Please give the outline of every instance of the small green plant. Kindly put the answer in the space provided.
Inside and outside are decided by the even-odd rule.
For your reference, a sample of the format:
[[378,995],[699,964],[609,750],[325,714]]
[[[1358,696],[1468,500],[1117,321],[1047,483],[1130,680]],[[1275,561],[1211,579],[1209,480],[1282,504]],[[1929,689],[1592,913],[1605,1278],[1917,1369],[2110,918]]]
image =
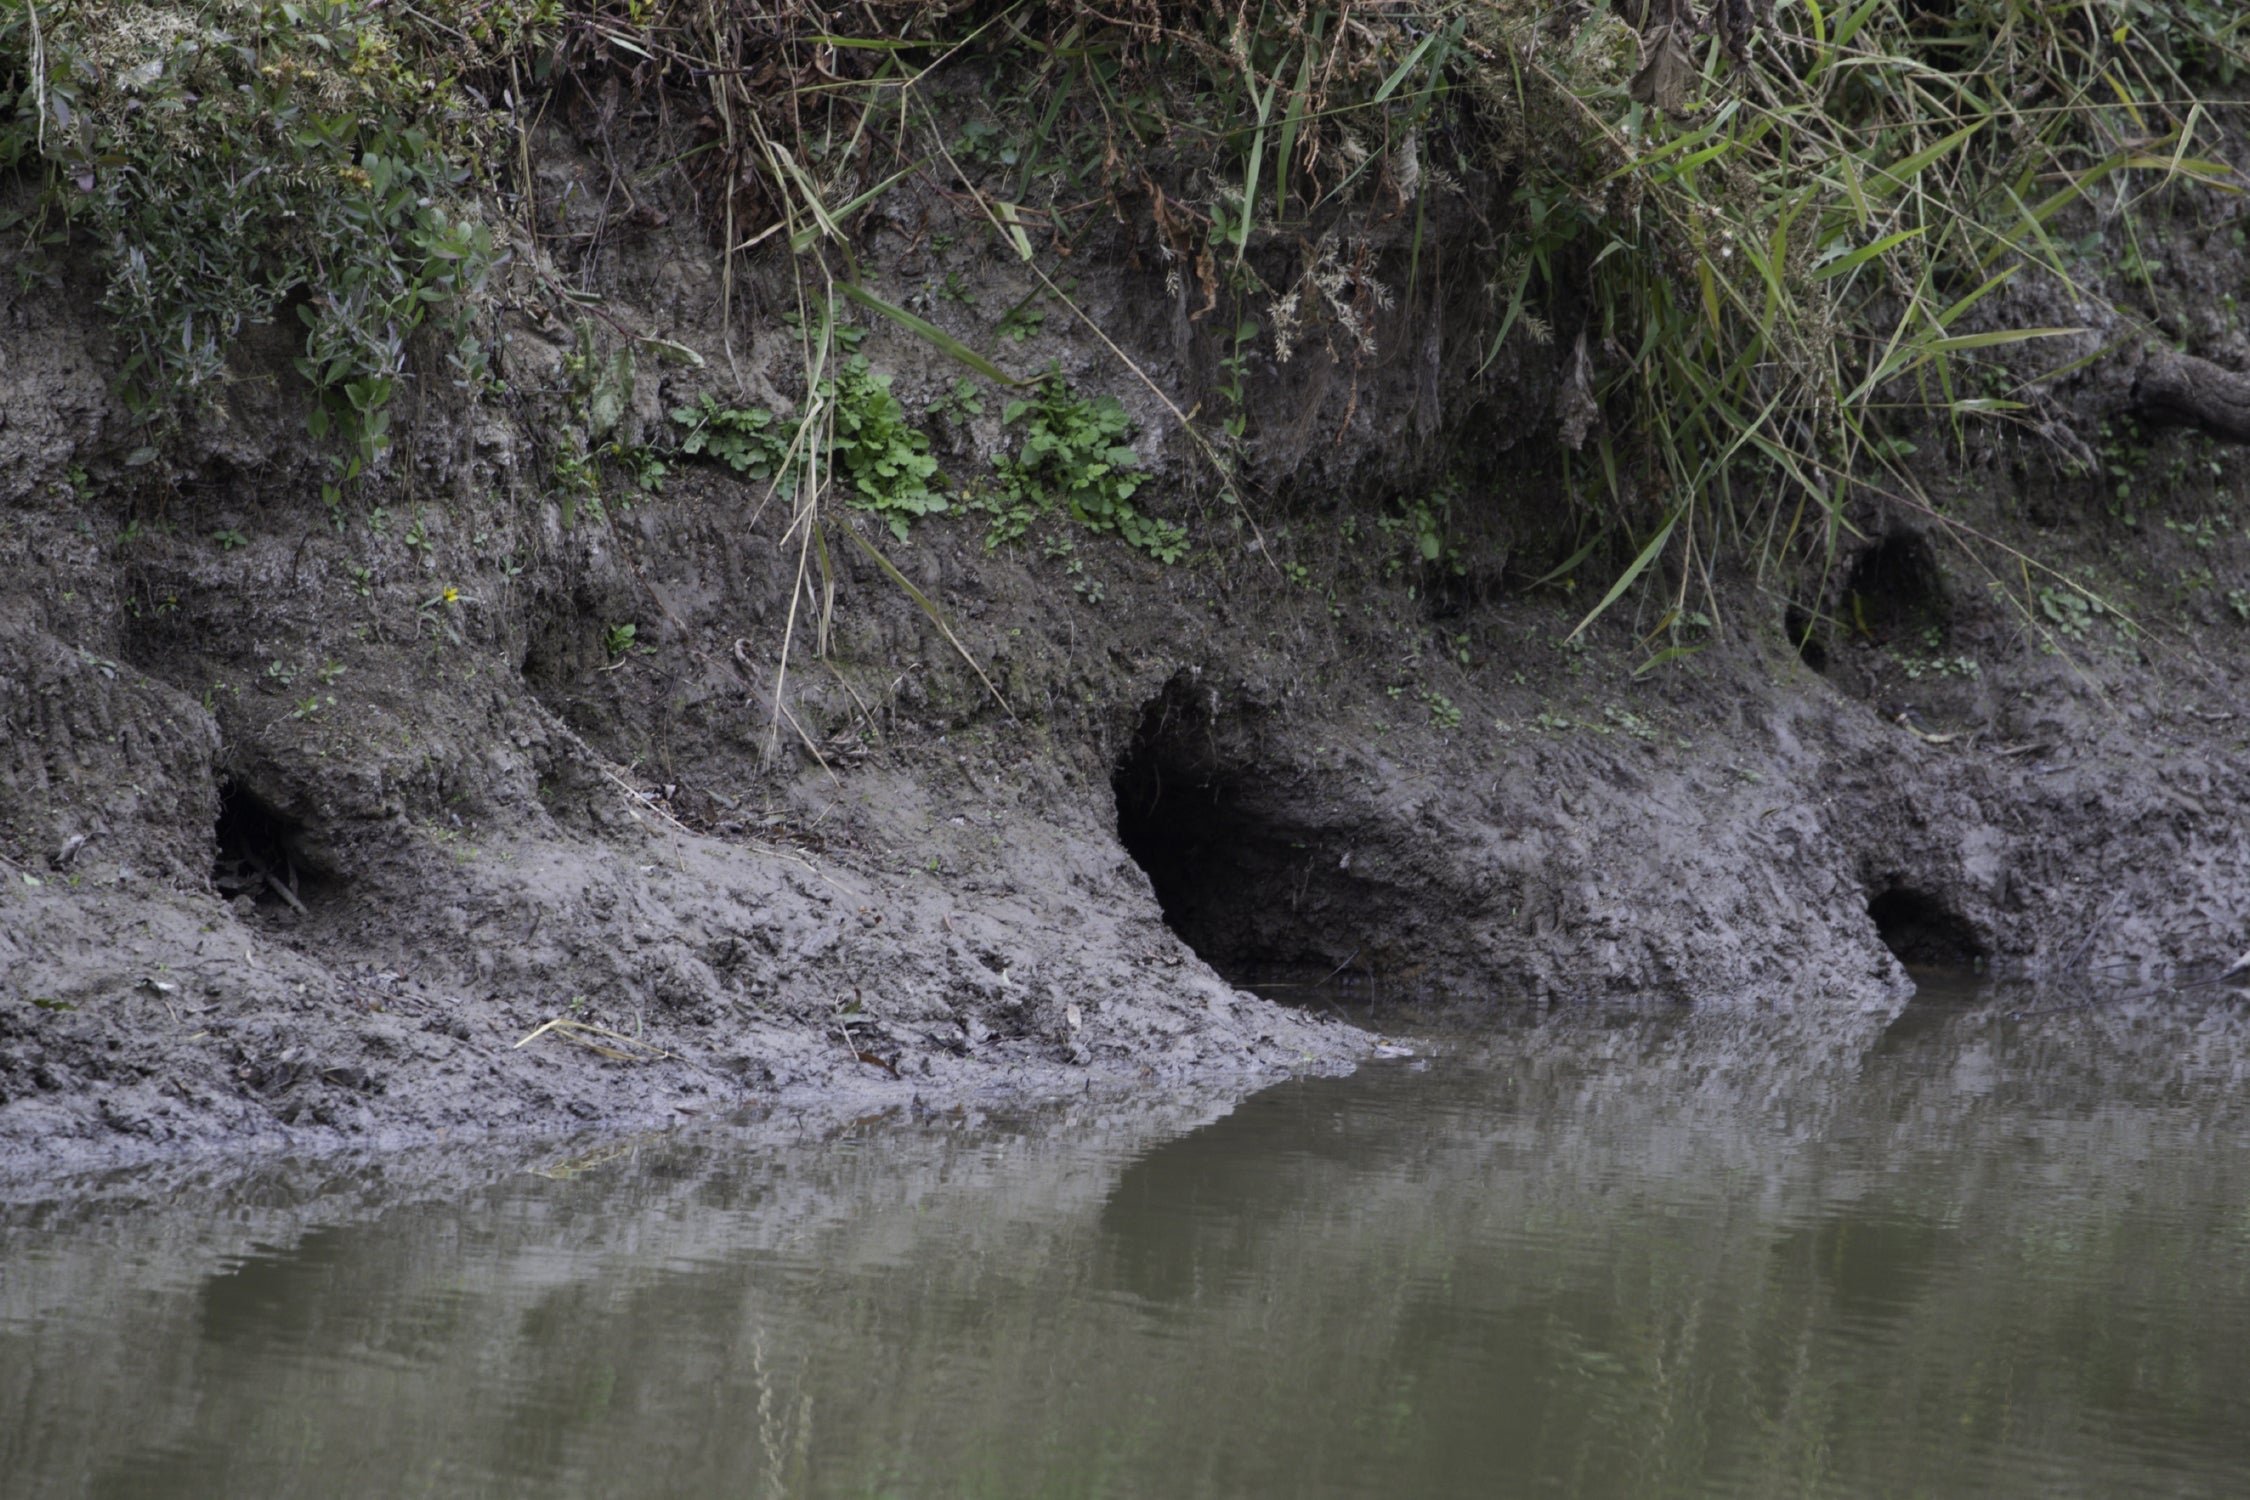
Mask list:
[[1226,405],[1226,413],[1222,418],[1223,430],[1230,439],[1241,440],[1247,428],[1246,394],[1249,359],[1248,347],[1260,333],[1260,324],[1246,318],[1238,324],[1233,335],[1231,350],[1219,359],[1219,375],[1214,391]]
[[637,642],[637,625],[633,623],[617,623],[606,626],[603,637],[604,653],[612,660],[621,659],[634,650]]
[[1015,166],[1021,158],[1021,147],[1014,138],[1003,134],[997,125],[981,120],[972,120],[965,125],[952,147],[953,153],[961,159],[984,165]]
[[2085,641],[2092,622],[2107,611],[2101,601],[2068,587],[2043,586],[2038,590],[2037,599],[2041,613],[2060,634],[2074,640]]
[[604,450],[605,455],[621,465],[630,476],[636,488],[644,494],[656,494],[662,491],[663,483],[670,471],[668,466],[651,446],[644,444],[629,445],[613,441]]
[[1425,565],[1442,565],[1448,572],[1459,573],[1462,567],[1458,552],[1450,540],[1453,491],[1447,487],[1431,495],[1402,502],[1413,535],[1416,552]]
[[2222,527],[2232,528],[2224,516],[2215,521],[2212,517],[2206,516],[2190,522],[2167,519],[2163,524],[2165,529],[2179,535],[2198,550],[2207,551],[2215,546]]
[[[912,424],[892,389],[892,377],[875,372],[865,355],[851,355],[835,378],[819,382],[813,394],[816,407],[826,408],[832,424],[825,452],[832,470],[848,484],[848,503],[879,515],[899,540],[907,540],[913,519],[948,510],[949,500],[934,485],[943,481],[927,435]],[[673,409],[672,419],[688,429],[680,443],[680,453],[714,457],[748,478],[773,482],[784,495],[793,494],[805,462],[800,422],[784,424],[764,408],[728,408],[706,392],[695,405]],[[958,382],[951,397],[932,403],[932,410],[975,413],[983,408],[972,382]]]
[[670,413],[673,421],[687,428],[678,448],[683,455],[706,455],[727,464],[736,473],[757,481],[777,482],[783,495],[793,491],[795,475],[786,468],[793,429],[777,429],[775,414],[763,408],[731,408],[722,406],[714,396],[705,392],[696,405],[676,408]]
[[931,417],[964,424],[969,417],[983,414],[985,407],[981,391],[973,380],[963,378],[955,381],[948,391],[930,399],[925,406],[925,413]]
[[1117,534],[1133,546],[1166,563],[1175,561],[1186,552],[1186,532],[1178,525],[1140,514],[1129,502],[1145,480],[1136,451],[1128,443],[1133,424],[1119,401],[1108,395],[1086,400],[1073,394],[1059,374],[1050,374],[1034,397],[1008,402],[1003,412],[1004,424],[1023,424],[1025,436],[1016,455],[995,458],[1000,492],[986,507],[995,517],[988,546],[1020,538],[1034,517],[1060,508],[1091,531]]
[[[553,493],[559,504],[564,526],[575,527],[581,508],[597,522],[604,517],[599,475],[595,463],[574,434],[565,434],[551,455],[550,464]],[[410,548],[417,546],[417,531],[410,529],[406,539]]]
[[1002,317],[997,329],[997,336],[1003,340],[1020,345],[1040,331],[1046,316],[1045,311],[1020,304],[1009,309]]
[[1658,729],[1644,717],[1618,706],[1610,705],[1603,709],[1604,718],[1616,731],[1646,743],[1653,743],[1658,737]]
[[873,372],[866,357],[854,354],[833,383],[824,382],[822,390],[834,403],[834,426],[830,452],[833,464],[852,483],[851,503],[884,519],[899,542],[907,541],[912,520],[948,509],[947,499],[930,485],[940,477],[928,437],[909,422],[904,407],[891,392],[891,377]]
[[847,352],[856,351],[867,335],[867,329],[845,322],[828,304],[822,304],[810,325],[797,309],[792,307],[781,314],[781,321],[801,340],[813,340],[825,335]]
[[226,528],[214,531],[211,535],[213,541],[225,552],[230,553],[247,545],[246,539],[238,528]]
[[1437,692],[1425,690],[1422,695],[1432,726],[1441,730],[1453,730],[1460,726],[1462,719],[1461,711],[1448,696]]
[[1971,681],[1981,676],[1981,667],[1974,658],[1959,655],[1948,657],[1927,657],[1900,655],[1896,660],[1904,675],[1911,680],[1919,680],[1925,677],[1955,677]]

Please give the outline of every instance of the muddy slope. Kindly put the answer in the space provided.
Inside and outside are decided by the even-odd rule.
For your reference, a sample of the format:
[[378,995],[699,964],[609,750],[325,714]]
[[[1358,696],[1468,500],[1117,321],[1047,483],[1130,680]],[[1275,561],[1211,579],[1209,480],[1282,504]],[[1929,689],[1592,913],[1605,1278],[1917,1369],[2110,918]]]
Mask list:
[[[1747,579],[1715,580],[1727,608],[1695,653],[1648,673],[1627,611],[1569,641],[1585,603],[1508,570],[1433,576],[1382,522],[1390,498],[1443,464],[1423,418],[1499,457],[1477,505],[1496,557],[1539,519],[1494,435],[1545,431],[1554,372],[1526,366],[1483,395],[1435,378],[1408,308],[1374,371],[1301,361],[1260,387],[1260,496],[1246,516],[1215,506],[1161,405],[1058,312],[1021,357],[1127,399],[1155,479],[1145,503],[1191,527],[1196,552],[1173,567],[1066,527],[993,552],[974,516],[934,517],[900,545],[862,514],[838,512],[817,555],[761,488],[677,455],[659,493],[613,484],[599,516],[556,497],[555,433],[585,419],[569,353],[577,335],[540,246],[524,245],[501,358],[511,395],[471,406],[431,393],[380,473],[331,518],[283,344],[249,340],[226,406],[154,464],[118,403],[92,286],[0,297],[0,1159],[19,1168],[170,1148],[669,1121],[826,1091],[902,1099],[1349,1063],[1369,1041],[1326,1016],[1235,988],[1365,977],[1495,1001],[1628,994],[1779,1007],[1893,1006],[1909,986],[1898,959],[2024,967],[2198,962],[2240,945],[2244,863],[2239,627],[2040,629],[1915,517],[1874,512],[1818,609],[1860,628],[1799,652],[1785,605]],[[709,353],[703,368],[648,366],[626,394],[619,438],[664,449],[666,410],[705,391],[782,391],[794,344],[754,294],[730,374],[709,260],[685,228],[614,253],[602,278],[610,319]],[[1188,395],[1209,375],[1174,293],[1118,246],[1114,265],[1085,267],[1082,301],[1158,383]],[[2013,478],[2005,455],[1959,475],[1959,503],[1982,524],[2099,563],[2119,545],[2094,493]],[[899,227],[889,264],[903,286],[958,271],[996,308],[1024,291],[998,253],[966,245],[938,264]],[[862,349],[917,410],[958,373],[904,335],[872,328]],[[2244,546],[2134,535],[2157,599],[2171,563],[2202,563],[2223,598]],[[949,469],[972,473],[1009,438],[993,411],[943,428]],[[877,547],[945,618],[943,629],[873,559]],[[575,169],[562,139],[542,171]]]

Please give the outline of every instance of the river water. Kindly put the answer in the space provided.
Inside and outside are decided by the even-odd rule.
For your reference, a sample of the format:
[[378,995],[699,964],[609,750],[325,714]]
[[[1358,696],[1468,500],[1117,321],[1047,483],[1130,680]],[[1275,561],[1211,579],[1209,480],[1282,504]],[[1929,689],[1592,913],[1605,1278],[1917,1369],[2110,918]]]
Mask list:
[[1867,1015],[1630,1009],[1517,1014],[1345,1078],[1299,1078],[1242,1098],[1108,1097],[992,1115],[898,1111],[861,1121],[788,1119],[573,1148],[479,1145],[399,1156],[131,1174],[0,1209],[0,1491],[11,1496],[1569,1496],[2237,1496],[2250,1492],[2250,1005],[2233,992],[2012,994],[1931,987],[1904,1011]]

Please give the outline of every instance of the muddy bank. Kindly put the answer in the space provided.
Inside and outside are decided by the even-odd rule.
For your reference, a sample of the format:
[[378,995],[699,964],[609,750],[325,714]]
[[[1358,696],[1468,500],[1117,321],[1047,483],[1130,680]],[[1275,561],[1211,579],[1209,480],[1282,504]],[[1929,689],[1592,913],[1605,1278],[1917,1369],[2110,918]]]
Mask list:
[[[2211,604],[2250,578],[2244,538],[2187,524],[2224,506],[2229,477],[2180,500],[2182,527],[2159,535],[2003,452],[1957,466],[1949,501],[1976,524],[2101,577],[2146,609],[2138,625],[2029,615],[1925,517],[1874,507],[1814,597],[1719,573],[1695,649],[1652,670],[1628,610],[1572,636],[1589,600],[1507,560],[1548,497],[1494,436],[1552,426],[1554,371],[1523,368],[1494,396],[1403,356],[1366,376],[1307,356],[1257,394],[1268,488],[1242,510],[1218,506],[1164,405],[1060,312],[1021,351],[1123,401],[1151,481],[1136,499],[1194,539],[1176,564],[1060,524],[996,551],[959,507],[897,541],[871,516],[839,507],[813,539],[763,487],[681,451],[667,413],[716,390],[780,388],[797,351],[770,286],[731,347],[711,260],[688,225],[610,251],[599,327],[555,292],[558,262],[527,241],[504,297],[503,397],[423,400],[383,467],[331,515],[285,340],[246,340],[224,403],[154,463],[112,390],[117,364],[91,282],[0,294],[0,1159],[18,1172],[193,1148],[421,1141],[441,1132],[646,1126],[836,1095],[925,1105],[1351,1065],[1371,1042],[1327,1013],[1239,989],[1367,978],[1496,1005],[1632,995],[1722,1007],[1887,1009],[1909,988],[1900,959],[2023,970],[2196,964],[2240,949],[2245,861],[2242,624]],[[609,479],[595,506],[556,485],[556,433],[587,447],[584,339],[612,351],[615,325],[656,331],[703,362],[646,366],[611,395],[616,439],[670,465],[657,490]],[[1087,264],[1079,301],[1161,386],[1187,393],[1211,374],[1180,297],[1122,246]],[[1451,454],[1482,447],[1476,568],[1432,568],[1395,503]],[[869,236],[901,286],[957,275],[1002,307],[1029,285],[994,246],[927,250],[903,219]],[[854,345],[914,407],[945,394],[957,371],[887,324]],[[937,426],[948,467],[973,474],[1012,440],[995,409]],[[560,128],[541,144],[545,179],[592,170]],[[1394,355],[1414,344],[1424,306],[1385,332]],[[2135,460],[2158,468],[2192,440],[2172,435]],[[1807,637],[1804,609],[1852,627]]]

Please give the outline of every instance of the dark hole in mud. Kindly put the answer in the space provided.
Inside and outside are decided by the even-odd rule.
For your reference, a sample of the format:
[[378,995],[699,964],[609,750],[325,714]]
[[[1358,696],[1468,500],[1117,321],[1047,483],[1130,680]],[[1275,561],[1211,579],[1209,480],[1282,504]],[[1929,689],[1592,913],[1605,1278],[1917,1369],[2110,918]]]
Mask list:
[[212,882],[220,897],[232,900],[246,897],[260,910],[287,910],[302,916],[329,893],[330,882],[309,869],[299,851],[302,828],[248,790],[229,780],[221,786]]
[[1917,534],[1901,533],[1885,537],[1859,557],[1846,580],[1839,613],[1845,630],[1880,645],[1896,641],[1934,650],[1942,643],[1949,620],[1943,577],[1928,541]]
[[1232,982],[1278,988],[1303,985],[1365,969],[1360,934],[1370,896],[1349,873],[1349,859],[1290,809],[1303,805],[1304,791],[1230,760],[1213,734],[1210,718],[1194,702],[1195,690],[1174,688],[1149,705],[1113,776],[1121,843],[1149,877],[1167,923],[1199,956]]
[[1784,624],[1788,639],[1806,665],[1816,673],[1826,673],[1829,664],[1827,648],[1822,639],[1817,618],[1801,606],[1792,605],[1785,611]]
[[1902,963],[1918,966],[1970,967],[1983,958],[1983,948],[1969,922],[1939,899],[1906,887],[1893,887],[1870,897],[1868,911],[1883,942]]

